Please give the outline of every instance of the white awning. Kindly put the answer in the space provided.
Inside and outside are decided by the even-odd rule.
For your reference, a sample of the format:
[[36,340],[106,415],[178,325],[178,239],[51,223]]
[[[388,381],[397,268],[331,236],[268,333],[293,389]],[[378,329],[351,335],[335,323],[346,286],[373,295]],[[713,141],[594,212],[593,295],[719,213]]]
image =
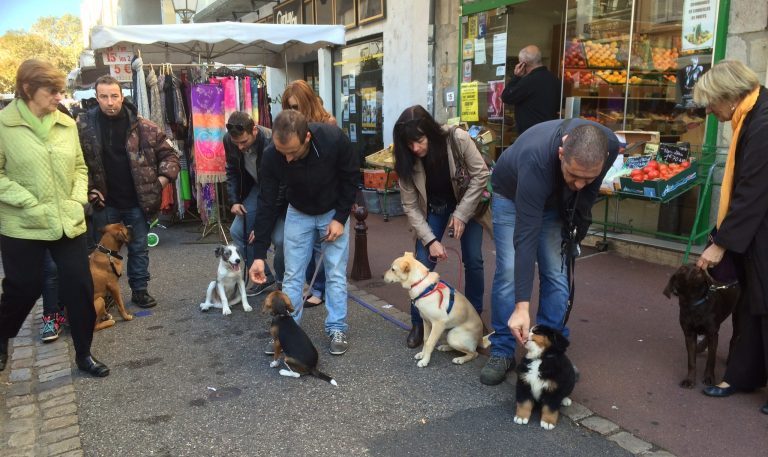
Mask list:
[[226,64],[263,65],[282,67],[284,63],[299,60],[311,52],[326,46],[345,44],[345,31],[342,25],[296,25],[219,22],[208,23],[112,26],[96,26],[91,29],[91,49],[100,50],[115,46],[124,46],[133,51],[139,50],[145,64],[173,63],[177,64],[218,62]]

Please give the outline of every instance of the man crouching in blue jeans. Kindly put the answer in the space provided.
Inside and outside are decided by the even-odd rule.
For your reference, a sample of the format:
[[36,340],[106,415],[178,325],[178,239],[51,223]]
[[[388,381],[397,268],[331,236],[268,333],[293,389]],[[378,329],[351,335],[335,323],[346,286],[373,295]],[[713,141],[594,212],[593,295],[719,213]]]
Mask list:
[[538,264],[540,283],[539,303],[536,319],[537,323],[561,330],[568,337],[568,330],[565,325],[570,293],[567,261],[576,255],[578,243],[586,236],[591,220],[591,211],[604,176],[617,157],[619,142],[611,130],[597,123],[581,119],[544,121],[528,129],[500,156],[492,175],[493,196],[492,203],[493,230],[496,247],[496,268],[492,288],[492,322],[494,333],[491,337],[490,357],[480,376],[480,381],[487,385],[498,385],[515,366],[515,346],[527,340],[531,322],[529,310],[534,278],[535,264]]
[[[322,239],[323,265],[326,275],[326,311],[325,330],[330,338],[330,354],[341,355],[348,349],[347,334],[347,292],[346,273],[349,254],[349,215],[354,202],[360,175],[357,155],[353,151],[349,140],[338,126],[319,123],[309,123],[300,112],[288,109],[278,114],[273,123],[273,143],[265,150],[261,166],[261,190],[257,207],[254,235],[255,259],[249,271],[253,283],[262,284],[267,280],[264,261],[274,225],[281,212],[277,205],[280,182],[285,182],[288,207],[285,220],[284,243],[285,271],[283,289],[296,309],[295,320],[299,323],[302,315],[302,295],[306,269],[313,254],[315,240]],[[274,352],[271,344],[266,353]]]

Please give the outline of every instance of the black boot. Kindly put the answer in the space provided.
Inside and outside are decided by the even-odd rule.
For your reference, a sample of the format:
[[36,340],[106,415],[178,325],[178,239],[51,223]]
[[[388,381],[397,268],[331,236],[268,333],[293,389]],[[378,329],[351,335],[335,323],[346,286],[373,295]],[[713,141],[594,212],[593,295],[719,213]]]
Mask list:
[[6,364],[8,359],[8,354],[9,340],[8,338],[0,337],[0,372],[4,370]]
[[408,348],[417,348],[423,343],[424,331],[423,323],[421,324],[416,324],[414,323],[407,337],[407,344]]
[[104,377],[108,376],[110,372],[109,368],[94,358],[90,355],[84,357],[76,357],[76,363],[79,369],[90,374],[95,377]]

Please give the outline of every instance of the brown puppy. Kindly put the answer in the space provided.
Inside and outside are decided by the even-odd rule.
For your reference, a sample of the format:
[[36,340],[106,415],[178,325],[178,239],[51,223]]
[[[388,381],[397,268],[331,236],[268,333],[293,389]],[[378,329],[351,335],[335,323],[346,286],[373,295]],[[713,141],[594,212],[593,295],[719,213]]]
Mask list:
[[113,326],[115,322],[110,314],[106,313],[105,297],[108,291],[117,304],[118,310],[124,320],[132,320],[133,316],[126,311],[120,289],[119,279],[123,271],[122,257],[118,251],[131,240],[131,230],[121,223],[106,225],[102,231],[103,235],[95,250],[89,255],[90,269],[94,286],[94,306],[96,313],[95,331]]
[[403,256],[395,259],[389,270],[384,273],[384,280],[388,283],[400,283],[404,289],[408,289],[410,298],[419,311],[424,321],[424,350],[416,354],[417,366],[425,367],[429,364],[432,353],[441,335],[447,330],[447,344],[438,346],[436,350],[443,351],[457,350],[466,355],[452,359],[453,364],[462,364],[472,360],[478,356],[477,346],[487,348],[490,344],[488,337],[482,337],[483,324],[478,314],[467,298],[441,281],[438,274],[430,271],[409,252],[405,252]]
[[291,314],[294,309],[287,295],[280,291],[274,291],[268,295],[264,302],[262,310],[269,313],[273,316],[270,330],[274,343],[274,357],[269,366],[273,368],[279,366],[281,356],[284,352],[284,361],[286,368],[279,371],[279,375],[298,378],[302,375],[309,374],[326,381],[333,385],[339,386],[333,378],[317,369],[319,357],[316,349],[308,336],[300,326],[296,323]]
[[[718,341],[719,329],[722,323],[730,314],[734,313],[732,320],[734,329],[730,344],[731,349],[737,337],[735,308],[740,292],[739,284],[718,284],[703,270],[694,265],[682,265],[671,277],[663,293],[669,298],[673,295],[678,296],[680,325],[684,334],[687,353],[687,376],[679,385],[685,388],[695,387],[696,371],[696,353],[707,347],[707,359],[703,381],[707,385],[712,385],[714,381],[714,370]],[[704,343],[697,352],[697,335],[705,335]]]

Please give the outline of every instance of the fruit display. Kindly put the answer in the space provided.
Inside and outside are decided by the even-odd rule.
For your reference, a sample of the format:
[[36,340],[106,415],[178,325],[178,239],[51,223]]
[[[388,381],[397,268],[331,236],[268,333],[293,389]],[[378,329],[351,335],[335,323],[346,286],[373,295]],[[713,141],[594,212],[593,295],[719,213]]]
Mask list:
[[621,67],[622,63],[617,58],[619,47],[618,42],[614,41],[602,44],[590,40],[584,41],[584,46],[588,61],[590,67],[601,68],[608,68]]
[[566,83],[572,83],[575,87],[578,83],[579,86],[587,86],[592,85],[595,81],[595,77],[592,71],[574,71],[566,70],[564,73],[564,79]]
[[576,37],[567,43],[564,58],[564,63],[566,67],[577,68],[585,68],[587,65],[586,59],[581,42]]
[[679,164],[672,163],[668,164],[654,160],[651,160],[644,168],[631,169],[630,176],[633,182],[642,182],[650,180],[655,180],[659,179],[664,180],[668,180],[677,174],[690,167],[690,161],[685,161]]
[[679,56],[678,50],[675,48],[670,49],[657,47],[652,47],[652,54],[653,68],[660,71],[664,71],[670,69],[677,69],[677,60]]

